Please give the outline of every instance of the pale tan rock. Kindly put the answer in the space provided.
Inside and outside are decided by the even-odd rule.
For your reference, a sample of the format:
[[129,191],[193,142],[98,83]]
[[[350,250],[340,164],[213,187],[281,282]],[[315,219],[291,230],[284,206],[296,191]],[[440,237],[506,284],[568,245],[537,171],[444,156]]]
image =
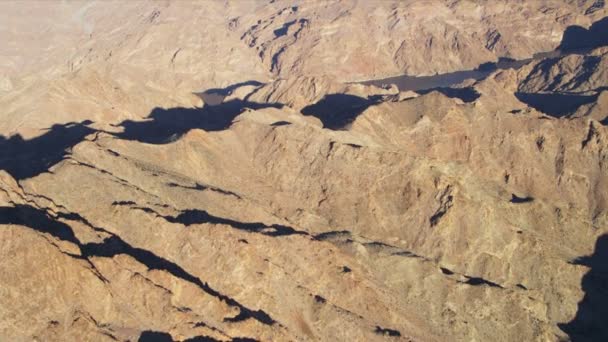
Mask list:
[[252,12],[235,18],[233,28],[247,45],[259,53],[265,66],[282,77],[295,74],[314,75],[333,75],[344,81],[380,78],[402,74],[425,75],[474,68],[483,63],[505,57],[520,59],[531,57],[536,52],[549,51],[559,46],[565,28],[574,24],[586,27],[606,15],[606,8],[601,8],[585,17],[583,13],[592,5],[590,1],[574,2],[552,1],[495,1],[490,4],[483,1],[425,1],[345,2],[339,3],[325,2],[294,4],[288,1],[276,1],[269,5],[260,5]]
[[[565,26],[576,24],[588,26],[607,11],[591,1],[479,2],[475,1],[325,2],[132,2],[95,2],[39,3],[31,17],[48,15],[35,27],[0,14],[10,25],[30,29],[0,32],[9,44],[3,46],[2,75],[9,75],[13,87],[0,95],[0,149],[0,281],[0,340],[21,341],[136,341],[152,331],[178,342],[198,337],[226,341],[244,338],[266,341],[545,341],[569,338],[563,326],[584,312],[585,278],[595,270],[585,261],[608,230],[608,130],[605,125],[605,49],[531,63],[517,70],[499,70],[480,81],[463,82],[459,87],[480,94],[469,103],[440,89],[424,94],[344,82],[399,73],[427,74],[471,68],[500,56],[524,57],[559,44]],[[562,118],[538,111],[517,96],[523,91],[534,94],[578,92],[598,97]],[[361,104],[320,115],[310,110],[330,95],[361,100]],[[223,102],[212,106],[196,95],[213,87],[227,92]],[[342,126],[327,130],[326,120],[340,115],[339,110],[354,113]],[[30,4],[1,4],[24,17]],[[599,61],[590,73],[582,66],[590,60]],[[18,39],[32,39],[19,53]],[[208,124],[227,117],[225,128]]]
[[604,90],[598,94],[597,100],[585,105],[582,105],[576,112],[573,116],[578,117],[588,117],[594,120],[605,122],[608,118],[608,91]]

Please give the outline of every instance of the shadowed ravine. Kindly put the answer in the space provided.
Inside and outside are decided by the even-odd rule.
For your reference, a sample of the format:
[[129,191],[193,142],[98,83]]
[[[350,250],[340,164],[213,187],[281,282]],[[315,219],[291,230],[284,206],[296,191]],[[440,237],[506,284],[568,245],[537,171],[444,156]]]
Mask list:
[[233,299],[219,292],[175,263],[159,256],[150,251],[140,248],[134,247],[127,243],[118,236],[107,232],[110,236],[100,243],[81,243],[75,235],[71,227],[50,217],[45,211],[26,205],[17,205],[13,207],[0,207],[0,224],[12,224],[25,226],[39,232],[47,233],[61,240],[70,242],[78,246],[81,252],[81,256],[71,255],[73,257],[87,260],[92,257],[106,257],[110,258],[120,254],[128,255],[144,265],[151,270],[163,270],[176,277],[195,285],[208,294],[219,299],[229,305],[237,308],[241,311],[237,316],[224,318],[228,322],[237,322],[252,318],[266,325],[272,325],[276,323],[264,310],[253,310],[249,309]]
[[47,171],[50,167],[59,162],[66,156],[67,150],[79,143],[88,135],[96,131],[88,126],[93,122],[87,121],[80,123],[57,124],[48,129],[41,136],[26,140],[19,135],[15,135],[8,137],[0,136],[0,169],[6,170],[10,174],[17,180],[26,179]]
[[[153,144],[164,144],[172,142],[178,139],[184,134],[193,129],[201,129],[207,131],[217,131],[226,129],[232,124],[233,120],[247,108],[255,110],[265,108],[282,108],[282,104],[270,103],[272,104],[250,102],[241,100],[232,100],[224,103],[220,101],[217,105],[206,105],[201,108],[188,108],[178,107],[165,109],[156,107],[145,119],[140,121],[126,120],[116,126],[122,128],[123,132],[115,133],[109,133],[121,139],[138,141]],[[87,120],[79,123],[56,124],[49,128],[40,136],[30,139],[23,139],[21,135],[15,135],[7,137],[0,135],[0,169],[5,170],[17,180],[21,180],[34,177],[49,170],[52,166],[60,162],[68,155],[71,148],[84,140],[86,136],[99,131],[90,127],[93,122]],[[214,89],[210,91],[222,94],[228,94],[236,88],[246,85],[258,85],[259,82],[251,81],[236,84],[223,89]]]

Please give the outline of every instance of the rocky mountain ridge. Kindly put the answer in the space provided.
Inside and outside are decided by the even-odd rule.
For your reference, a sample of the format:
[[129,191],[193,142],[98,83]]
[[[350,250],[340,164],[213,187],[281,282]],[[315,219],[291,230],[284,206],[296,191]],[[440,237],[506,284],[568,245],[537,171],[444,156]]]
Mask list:
[[[566,36],[586,37],[605,23],[603,1],[549,1],[485,4],[475,1],[397,2],[211,3],[133,2],[115,14],[116,3],[66,4],[56,15],[74,17],[89,40],[80,46],[81,32],[50,49],[48,65],[37,59],[12,64],[11,84],[0,97],[4,109],[0,135],[0,254],[0,337],[14,341],[268,341],[316,340],[491,341],[601,340],[608,337],[603,321],[608,301],[602,284],[608,227],[608,139],[606,103],[606,47],[531,61],[516,69],[495,70],[486,77],[447,87],[409,91],[348,82],[356,79],[390,75],[394,71],[420,74],[467,69],[505,55],[518,58],[563,44]],[[408,45],[419,46],[414,55],[384,54],[397,35]],[[72,56],[68,72],[55,57]],[[423,34],[407,36],[414,23]],[[500,32],[479,36],[490,25]],[[73,46],[61,55],[60,44]],[[92,48],[88,58],[77,55]],[[418,40],[434,40],[429,47]],[[362,32],[375,39],[360,39]]]

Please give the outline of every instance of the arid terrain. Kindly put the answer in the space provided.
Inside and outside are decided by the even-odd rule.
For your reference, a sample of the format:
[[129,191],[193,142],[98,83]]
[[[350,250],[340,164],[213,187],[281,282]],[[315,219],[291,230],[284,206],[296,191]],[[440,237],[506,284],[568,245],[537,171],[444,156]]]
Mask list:
[[15,1],[0,1],[0,181],[0,341],[608,341],[608,11],[605,0],[255,1]]

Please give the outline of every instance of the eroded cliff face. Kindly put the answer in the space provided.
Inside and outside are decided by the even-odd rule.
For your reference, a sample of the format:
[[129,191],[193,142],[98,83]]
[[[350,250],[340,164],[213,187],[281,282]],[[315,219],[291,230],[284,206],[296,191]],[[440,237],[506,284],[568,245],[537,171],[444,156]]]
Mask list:
[[[52,30],[73,34],[53,47],[48,62],[26,61],[14,65],[0,102],[5,105],[0,133],[0,309],[0,338],[17,341],[117,341],[277,340],[527,341],[605,339],[608,334],[600,318],[606,315],[603,259],[608,231],[608,147],[605,46],[532,62],[517,69],[498,70],[478,82],[471,80],[454,87],[409,92],[345,82],[354,79],[407,71],[421,74],[470,68],[500,56],[522,57],[563,44],[567,25],[582,24],[585,35],[602,25],[603,1],[497,3],[490,5],[473,2],[290,3],[277,1],[267,4],[129,2],[119,14],[112,10],[117,3],[64,4],[73,7],[53,15],[81,19],[83,33],[51,25]],[[53,58],[69,45],[68,51],[97,51],[65,70]],[[418,48],[398,56],[396,37]],[[484,37],[487,27],[501,31]],[[427,48],[419,39],[434,41]]]
[[586,27],[606,13],[604,7],[599,5],[596,12],[587,12],[594,4],[590,1],[567,2],[561,1],[520,1],[512,2],[500,1],[489,4],[482,1],[407,1],[385,2],[372,1],[346,2],[318,2],[293,4],[277,1],[271,5],[261,6],[252,13],[236,17],[231,22],[231,28],[240,34],[243,41],[258,53],[266,67],[281,77],[295,73],[312,74],[330,74],[348,80],[379,78],[399,74],[426,75],[474,68],[483,63],[505,57],[520,59],[531,57],[534,53],[552,50],[560,44],[563,32],[569,25],[582,25]]
[[277,78],[324,76],[344,82],[374,79],[403,74],[430,75],[474,68],[502,57],[521,59],[559,47],[576,48],[582,41],[579,36],[608,14],[603,1],[493,1],[432,1],[326,1],[308,2],[274,1],[270,3],[252,1],[231,3],[215,1],[205,4],[194,1],[128,1],[68,2],[57,4],[44,1],[4,2],[0,37],[8,43],[0,47],[0,103],[4,109],[0,130],[32,137],[40,134],[39,130],[58,123],[87,120],[118,123],[125,119],[145,118],[153,108],[200,105],[190,93],[252,80],[264,83]]

